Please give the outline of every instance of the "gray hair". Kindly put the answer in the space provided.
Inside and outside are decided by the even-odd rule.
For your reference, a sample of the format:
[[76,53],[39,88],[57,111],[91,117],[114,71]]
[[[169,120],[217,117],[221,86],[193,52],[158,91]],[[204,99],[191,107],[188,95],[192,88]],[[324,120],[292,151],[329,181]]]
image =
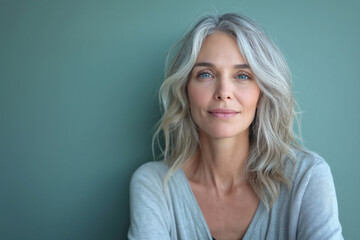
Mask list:
[[[194,25],[181,41],[171,49],[168,56],[165,79],[160,88],[159,96],[163,109],[163,114],[153,138],[153,149],[156,142],[161,150],[163,161],[171,167],[164,181],[165,185],[171,175],[185,164],[195,152],[199,145],[198,131],[190,115],[186,88],[189,77],[203,42],[207,36],[217,31],[225,32],[236,40],[241,53],[253,72],[257,83],[261,91],[261,95],[255,118],[250,127],[250,150],[245,171],[250,175],[250,182],[254,190],[266,207],[270,209],[277,199],[280,192],[281,183],[291,188],[290,172],[286,166],[288,161],[294,165],[296,154],[295,150],[298,146],[293,130],[293,121],[296,116],[295,111],[296,103],[292,94],[291,73],[284,58],[278,49],[257,24],[248,18],[232,13],[221,15],[209,15],[204,17]],[[163,144],[161,144],[159,138],[163,138]]]

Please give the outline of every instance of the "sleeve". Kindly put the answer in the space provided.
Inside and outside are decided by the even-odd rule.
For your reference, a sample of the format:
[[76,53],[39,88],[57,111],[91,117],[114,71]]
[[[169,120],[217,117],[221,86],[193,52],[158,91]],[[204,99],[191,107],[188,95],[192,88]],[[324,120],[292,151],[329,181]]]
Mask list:
[[170,234],[169,215],[165,196],[163,190],[161,178],[142,165],[133,175],[130,184],[130,227],[128,233],[128,240],[165,240],[170,239]]
[[317,240],[336,240],[343,239],[341,227],[338,216],[338,209],[335,189],[333,180],[329,166],[323,159],[322,161],[315,165],[310,171],[301,205],[299,218],[297,239],[304,240],[308,240],[312,239]]

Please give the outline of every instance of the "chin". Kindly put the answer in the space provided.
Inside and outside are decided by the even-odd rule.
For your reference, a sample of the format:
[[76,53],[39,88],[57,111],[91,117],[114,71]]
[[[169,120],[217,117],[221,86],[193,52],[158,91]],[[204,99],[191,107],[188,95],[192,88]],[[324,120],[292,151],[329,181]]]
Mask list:
[[212,138],[218,139],[227,138],[231,138],[238,137],[242,135],[248,136],[248,134],[249,134],[247,129],[245,130],[236,130],[233,128],[221,128],[219,129],[212,129],[209,131],[201,131],[206,135],[207,135]]

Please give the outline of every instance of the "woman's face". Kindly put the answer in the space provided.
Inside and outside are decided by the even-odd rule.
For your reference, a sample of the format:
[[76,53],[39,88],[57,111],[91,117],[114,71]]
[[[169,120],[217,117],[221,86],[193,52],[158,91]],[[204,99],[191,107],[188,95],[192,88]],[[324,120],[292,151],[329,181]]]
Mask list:
[[187,86],[187,90],[192,118],[199,128],[200,134],[205,134],[214,138],[248,137],[249,132],[249,127],[254,118],[260,94],[260,90],[254,78],[253,73],[241,54],[235,40],[227,34],[222,32],[215,32],[205,39],[190,76]]

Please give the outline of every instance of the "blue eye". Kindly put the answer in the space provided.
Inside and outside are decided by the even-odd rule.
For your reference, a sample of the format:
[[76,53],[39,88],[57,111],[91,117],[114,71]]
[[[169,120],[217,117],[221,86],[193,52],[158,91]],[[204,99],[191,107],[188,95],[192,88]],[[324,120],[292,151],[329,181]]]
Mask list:
[[207,72],[202,72],[204,73],[200,73],[198,76],[198,77],[203,78],[210,78],[213,76],[211,74]]
[[235,77],[238,79],[243,80],[247,80],[251,78],[247,75],[245,74],[244,74],[239,74]]

